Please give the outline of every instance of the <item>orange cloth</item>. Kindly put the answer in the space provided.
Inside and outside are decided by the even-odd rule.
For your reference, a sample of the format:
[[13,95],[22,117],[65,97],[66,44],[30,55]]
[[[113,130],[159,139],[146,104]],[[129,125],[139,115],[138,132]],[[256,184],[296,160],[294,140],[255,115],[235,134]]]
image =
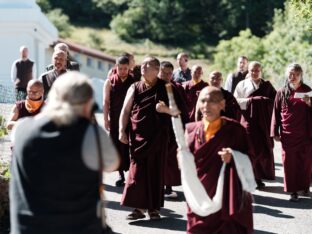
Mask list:
[[27,98],[25,101],[25,107],[29,113],[32,113],[36,111],[40,108],[44,101],[43,100],[43,99],[35,101],[33,100],[31,100]]
[[209,122],[204,119],[203,118],[204,123],[205,135],[206,142],[208,142],[212,136],[214,136],[217,131],[221,128],[222,124],[222,120],[219,116],[219,118],[211,122]]

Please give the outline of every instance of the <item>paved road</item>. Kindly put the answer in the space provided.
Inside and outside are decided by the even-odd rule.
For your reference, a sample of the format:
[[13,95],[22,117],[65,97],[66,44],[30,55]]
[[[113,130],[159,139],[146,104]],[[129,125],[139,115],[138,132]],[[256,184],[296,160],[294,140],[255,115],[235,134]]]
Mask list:
[[[266,182],[266,189],[254,192],[254,228],[256,234],[271,234],[275,233],[284,234],[307,234],[312,233],[312,201],[311,197],[301,198],[299,203],[293,203],[288,201],[289,196],[283,192],[283,171],[280,154],[280,146],[278,143],[275,148],[275,158],[276,180],[272,182]],[[121,207],[119,204],[122,192],[122,188],[115,188],[114,183],[118,177],[118,173],[105,174],[107,209],[108,223],[112,226],[115,233],[132,234],[156,234],[185,233],[186,227],[186,207],[181,187],[174,188],[178,193],[179,199],[175,201],[165,200],[165,206],[161,210],[162,220],[152,221],[146,219],[138,221],[127,221],[125,218],[132,209],[125,207]],[[0,141],[0,158],[8,156],[9,150],[9,140],[7,138]],[[97,115],[98,122],[102,123],[102,114]]]
[[[312,201],[311,197],[300,197],[300,202],[297,203],[289,202],[289,195],[283,192],[283,169],[281,161],[281,148],[280,144],[276,144],[274,149],[275,155],[275,159],[276,181],[265,181],[267,187],[261,191],[258,190],[253,194],[254,200],[253,206],[254,210],[254,224],[255,234],[307,234],[312,233]],[[114,172],[105,175],[108,223],[112,226],[115,233],[132,234],[160,234],[185,233],[186,227],[186,206],[183,195],[181,186],[173,188],[178,191],[179,199],[175,201],[169,200],[165,200],[165,205],[161,210],[162,220],[151,221],[147,218],[139,221],[129,221],[125,219],[132,209],[125,207],[119,205],[122,193],[122,188],[118,188],[114,186],[114,182],[118,179],[118,172]],[[97,115],[98,120],[101,124],[102,116]]]

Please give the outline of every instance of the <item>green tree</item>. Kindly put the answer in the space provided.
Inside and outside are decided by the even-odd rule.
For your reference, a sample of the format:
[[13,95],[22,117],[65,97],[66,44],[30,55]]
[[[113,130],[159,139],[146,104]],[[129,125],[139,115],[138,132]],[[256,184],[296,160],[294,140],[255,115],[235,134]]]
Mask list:
[[47,16],[49,19],[59,31],[59,36],[64,38],[69,37],[72,30],[72,28],[69,22],[69,19],[67,15],[63,14],[62,10],[60,9],[53,9],[47,13]]
[[239,56],[243,55],[248,56],[249,60],[253,60],[262,61],[264,54],[264,49],[262,40],[258,37],[253,35],[249,29],[241,31],[238,36],[233,38],[229,40],[221,40],[216,48],[214,56],[214,64],[213,68],[221,71],[224,73],[224,77],[228,73],[232,71],[236,68],[236,61]]
[[[305,71],[307,77],[311,77],[312,73],[312,63],[311,59],[312,55],[312,30],[308,30],[312,28],[312,20],[306,17],[298,17],[299,12],[296,4],[292,4],[292,2],[286,3],[285,11],[276,10],[273,22],[273,31],[267,35],[263,43],[266,51],[265,56],[263,61],[266,67],[266,69],[272,78],[277,87],[281,87],[285,80],[284,76],[285,68],[289,63],[296,62],[302,65]],[[311,82],[309,78],[305,81]]]

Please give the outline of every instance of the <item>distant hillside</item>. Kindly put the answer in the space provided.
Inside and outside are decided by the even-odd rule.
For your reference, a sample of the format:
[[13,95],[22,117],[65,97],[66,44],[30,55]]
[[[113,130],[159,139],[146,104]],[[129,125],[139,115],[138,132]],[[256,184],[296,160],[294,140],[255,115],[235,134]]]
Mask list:
[[[119,56],[121,53],[126,52],[132,53],[135,55],[136,63],[140,63],[146,55],[151,55],[155,56],[161,60],[161,61],[166,60],[172,62],[175,67],[176,65],[176,55],[184,49],[180,48],[175,48],[169,47],[159,44],[154,43],[148,40],[142,40],[136,43],[128,43],[118,38],[118,36],[111,31],[106,29],[101,29],[89,27],[76,26],[72,26],[73,28],[69,37],[65,38],[67,40],[87,46],[93,48],[98,49],[104,52],[113,56]],[[208,77],[209,67],[208,69],[209,60],[205,59],[190,59],[190,66],[197,64],[202,66],[204,70],[204,77]],[[212,51],[213,47],[207,47]]]

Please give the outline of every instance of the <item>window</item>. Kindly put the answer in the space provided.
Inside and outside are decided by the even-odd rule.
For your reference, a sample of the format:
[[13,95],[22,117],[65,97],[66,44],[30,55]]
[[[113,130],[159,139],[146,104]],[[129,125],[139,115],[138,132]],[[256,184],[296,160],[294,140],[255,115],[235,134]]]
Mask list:
[[97,66],[98,70],[99,70],[103,71],[104,69],[102,61],[98,61]]
[[80,55],[79,53],[75,53],[74,55],[74,59],[79,63],[80,63],[80,58],[81,60]]
[[89,57],[87,57],[87,66],[89,67],[93,67],[93,59]]

